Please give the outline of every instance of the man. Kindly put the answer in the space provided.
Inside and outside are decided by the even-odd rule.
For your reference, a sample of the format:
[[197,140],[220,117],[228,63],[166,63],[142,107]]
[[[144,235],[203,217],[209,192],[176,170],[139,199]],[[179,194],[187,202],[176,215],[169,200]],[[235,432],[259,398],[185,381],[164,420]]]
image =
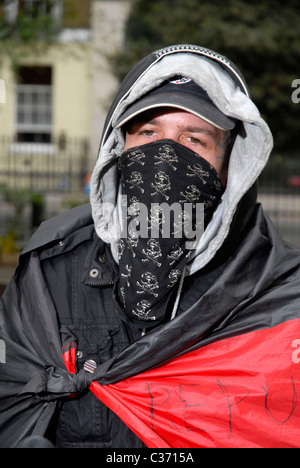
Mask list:
[[275,447],[298,446],[300,426],[297,396],[300,388],[298,364],[299,290],[300,283],[299,252],[282,241],[256,201],[256,182],[267,161],[272,148],[272,135],[251,99],[243,77],[228,59],[210,50],[190,45],[180,45],[156,51],[141,61],[124,80],[108,114],[102,137],[98,159],[91,180],[91,213],[87,205],[42,224],[22,254],[17,272],[1,303],[0,336],[6,347],[6,363],[0,366],[0,438],[2,446],[23,446],[27,438],[43,437],[58,447]]

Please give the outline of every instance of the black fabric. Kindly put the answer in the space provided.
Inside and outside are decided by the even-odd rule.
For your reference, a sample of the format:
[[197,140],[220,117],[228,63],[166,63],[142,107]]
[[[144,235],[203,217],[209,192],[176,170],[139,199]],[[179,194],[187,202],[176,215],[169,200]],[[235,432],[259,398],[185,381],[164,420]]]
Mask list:
[[[65,254],[54,255],[57,251],[53,248],[41,252],[41,268],[58,315],[61,339],[65,346],[71,342],[75,342],[77,356],[76,363],[77,371],[82,373],[84,364],[88,359],[92,359],[99,365],[104,364],[134,341],[140,337],[140,332],[133,329],[120,320],[114,309],[112,298],[112,286],[114,281],[115,267],[109,247],[97,238],[92,226],[87,226],[75,235],[71,234],[64,240]],[[86,384],[80,394],[71,398],[65,398],[57,411],[48,431],[48,435],[58,448],[106,448],[115,447],[122,448],[131,447],[140,448],[144,445],[119,418],[95,397],[88,389]],[[70,244],[73,248],[69,249]]]
[[119,279],[117,283],[116,294],[127,317],[140,328],[152,326],[167,319],[169,299],[177,288],[185,266],[222,196],[222,188],[219,176],[209,163],[191,150],[171,140],[162,140],[130,149],[120,157],[119,170],[125,209],[123,222],[126,228],[119,242]]
[[[5,362],[0,362],[0,447],[17,447],[30,436],[50,437],[57,446],[116,447],[141,447],[141,443],[118,418],[104,407],[88,389],[93,379],[103,385],[120,381],[166,362],[188,351],[227,337],[272,326],[299,317],[300,263],[300,251],[283,243],[259,206],[255,204],[255,187],[243,199],[237,208],[228,236],[210,264],[184,282],[176,318],[153,329],[142,336],[139,330],[116,313],[113,300],[113,283],[115,279],[115,266],[108,247],[96,238],[89,207],[79,208],[47,222],[40,227],[22,255],[17,272],[0,301],[0,339],[5,345]],[[241,87],[245,89],[242,78],[230,62],[209,50],[195,46],[183,45],[164,49],[148,56],[135,67],[122,84],[108,114],[103,133],[102,143],[108,138],[116,105],[127,96],[128,91],[145,70],[166,55],[182,52],[201,55],[221,64]],[[67,370],[61,354],[72,345],[78,351],[74,375]],[[94,358],[98,365],[93,375],[83,370],[84,360]]]
[[[18,273],[0,300],[0,339],[6,343],[6,364],[0,364],[0,447],[14,447],[32,435],[57,437],[57,446],[118,447],[138,447],[142,444],[117,417],[110,412],[101,413],[104,407],[88,390],[91,381],[95,380],[104,385],[122,380],[159,365],[183,353],[227,337],[273,326],[299,317],[300,263],[300,252],[282,241],[260,207],[253,204],[255,189],[244,198],[233,225],[233,230],[222,248],[208,267],[185,280],[176,318],[152,330],[141,337],[139,330],[119,318],[114,309],[112,289],[115,267],[107,246],[95,238],[92,224],[77,229],[76,209],[64,242],[56,241],[22,256]],[[97,357],[99,365],[94,374],[87,374],[82,368],[85,357],[77,357],[77,372],[73,375],[67,371],[62,360],[63,348],[73,340],[79,351],[83,350],[87,357]],[[99,338],[97,325],[92,340],[87,332],[98,321],[107,321],[107,340]],[[105,428],[107,439],[99,437],[98,426]],[[99,268],[98,278],[89,277],[91,269]],[[42,334],[36,333],[30,323],[36,323],[36,329],[44,330]],[[67,291],[69,300],[63,300]],[[46,224],[51,231],[51,221]],[[98,347],[88,345],[93,341]],[[95,412],[96,401],[99,406]]]
[[37,436],[33,436],[25,439],[15,448],[48,448],[55,448],[53,444],[47,439],[42,437]]
[[150,68],[167,55],[181,53],[188,53],[203,56],[203,57],[219,64],[230,76],[236,84],[244,93],[250,95],[249,90],[243,76],[236,66],[226,57],[206,48],[191,44],[179,44],[155,51],[142,59],[133,67],[123,81],[116,95],[108,112],[105,122],[100,147],[104,144],[112,129],[112,123],[113,115],[117,105],[126,98],[127,95],[133,85],[145,71]]
[[236,120],[230,118],[221,112],[213,103],[206,92],[192,80],[189,77],[175,76],[174,77],[148,93],[131,105],[119,118],[116,123],[116,127],[121,127],[132,118],[145,111],[156,107],[159,103],[161,107],[170,106],[183,109],[207,121],[218,128],[225,130],[232,130],[236,124]]
[[[37,251],[29,252],[23,255],[16,280],[11,282],[0,304],[0,335],[6,344],[6,364],[0,365],[0,447],[22,447],[23,438],[32,435],[47,437],[58,448],[82,447],[87,448],[133,447],[140,448],[145,446],[121,420],[95,397],[88,389],[89,382],[83,369],[85,360],[94,359],[98,365],[104,364],[134,341],[140,337],[140,332],[120,320],[114,309],[112,298],[112,289],[115,265],[108,247],[97,236],[91,223],[80,227],[80,219],[83,208],[88,215],[89,209],[86,207],[67,213],[67,219],[73,218],[73,224],[64,230],[67,235],[63,240],[48,243]],[[75,344],[77,355],[76,363],[77,373],[74,377],[66,370],[62,354],[71,342]],[[50,237],[51,228],[64,219],[59,217],[47,222],[35,236],[35,246],[42,231]],[[59,398],[61,384],[65,389]],[[90,274],[98,270],[97,276]]]

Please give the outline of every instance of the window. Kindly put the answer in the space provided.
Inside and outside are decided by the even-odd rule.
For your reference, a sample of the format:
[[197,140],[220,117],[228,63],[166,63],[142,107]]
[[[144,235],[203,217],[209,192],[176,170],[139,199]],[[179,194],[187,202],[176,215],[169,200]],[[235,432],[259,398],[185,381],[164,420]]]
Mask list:
[[31,17],[29,18],[34,19],[40,16],[48,14],[51,14],[52,2],[48,0],[20,0],[19,3],[19,11],[24,14],[25,14],[26,17]]
[[16,133],[18,142],[47,143],[51,143],[52,123],[52,71],[51,67],[19,67],[19,83],[16,89]]
[[35,19],[40,16],[50,15],[59,25],[62,19],[63,9],[63,2],[60,0],[4,0],[3,12],[6,22],[11,25],[15,24],[17,20],[18,14],[22,14],[28,18]]

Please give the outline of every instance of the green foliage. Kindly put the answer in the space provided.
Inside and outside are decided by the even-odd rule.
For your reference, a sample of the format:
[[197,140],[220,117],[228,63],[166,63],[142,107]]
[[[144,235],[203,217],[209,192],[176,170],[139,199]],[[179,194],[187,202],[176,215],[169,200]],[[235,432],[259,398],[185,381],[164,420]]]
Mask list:
[[35,192],[25,188],[11,188],[5,185],[0,185],[0,194],[3,199],[8,203],[14,206],[16,212],[16,216],[19,220],[25,207],[29,204],[33,204],[37,206],[43,206],[44,202],[44,198],[43,198],[42,194]]
[[293,103],[291,99],[293,79],[300,78],[300,3],[296,0],[288,0],[284,2],[280,0],[265,1],[257,0],[248,1],[242,0],[215,1],[197,0],[136,0],[127,24],[126,48],[112,58],[113,67],[118,78],[122,79],[132,66],[141,58],[156,49],[178,43],[188,43],[195,44],[215,50],[231,59],[240,69],[245,77],[254,100],[273,132],[277,149],[293,149],[300,143],[299,126],[299,114],[300,106]]
[[[39,15],[35,13],[36,6],[33,4],[32,16],[24,14],[26,13],[20,11],[16,19],[16,21],[11,24],[7,22],[5,16],[2,14],[0,18],[0,40],[12,40],[16,42],[26,43],[41,40],[51,44],[56,37],[58,30],[57,22],[50,12],[42,15]],[[57,0],[49,0],[49,8],[54,6],[54,5]],[[4,3],[2,0],[0,4]]]
[[26,205],[31,199],[32,193],[29,189],[12,189],[4,185],[1,185],[0,189],[0,193],[3,195],[4,199],[7,203],[11,203],[16,209],[16,213],[21,213],[23,209]]
[[[3,13],[3,7],[4,1],[0,0],[0,39],[1,43],[0,50],[0,68],[4,59],[9,57],[13,70],[20,60],[28,56],[43,56],[47,50],[57,39],[57,35],[60,30],[60,26],[50,12],[42,15],[37,15],[34,10],[37,6],[33,6],[32,16],[25,14],[23,10],[19,11],[15,21],[9,23]],[[49,8],[53,6],[59,0],[49,0]]]
[[62,201],[61,205],[64,209],[69,210],[77,207],[82,205],[87,202],[87,200],[82,198],[67,198]]
[[0,255],[6,254],[19,253],[19,250],[16,244],[16,234],[14,231],[10,231],[5,235],[1,237],[0,238]]

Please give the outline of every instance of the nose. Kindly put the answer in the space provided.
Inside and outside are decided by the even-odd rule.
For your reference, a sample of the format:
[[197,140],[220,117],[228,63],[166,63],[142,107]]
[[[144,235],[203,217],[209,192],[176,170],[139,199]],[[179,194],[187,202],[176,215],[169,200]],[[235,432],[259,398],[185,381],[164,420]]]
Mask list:
[[162,137],[162,139],[166,139],[171,140],[177,143],[180,143],[178,133],[174,128],[170,128],[166,130],[164,130]]

